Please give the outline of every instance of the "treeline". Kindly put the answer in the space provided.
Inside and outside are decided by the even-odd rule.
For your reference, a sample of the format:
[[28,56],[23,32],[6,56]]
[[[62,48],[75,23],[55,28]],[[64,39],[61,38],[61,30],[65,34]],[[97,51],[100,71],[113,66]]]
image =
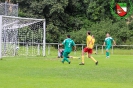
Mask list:
[[[96,43],[98,44],[102,44],[104,40],[105,36],[105,35],[108,31],[115,40],[116,40],[117,44],[132,44],[133,42],[133,22],[131,21],[132,19],[131,17],[126,20],[118,20],[113,16],[112,15],[110,9],[110,4],[112,0],[12,0],[12,3],[19,3],[19,16],[24,17],[43,18],[45,18],[47,23],[47,27],[46,29],[47,33],[46,41],[47,43],[56,42],[60,42],[64,39],[66,34],[71,34],[71,35],[73,39],[76,43],[85,43],[86,33],[86,31],[90,30],[95,37],[96,39]],[[116,2],[120,2],[125,1],[123,0],[115,0]],[[127,21],[131,22],[127,24]],[[124,0],[126,1],[128,1],[128,0]]]

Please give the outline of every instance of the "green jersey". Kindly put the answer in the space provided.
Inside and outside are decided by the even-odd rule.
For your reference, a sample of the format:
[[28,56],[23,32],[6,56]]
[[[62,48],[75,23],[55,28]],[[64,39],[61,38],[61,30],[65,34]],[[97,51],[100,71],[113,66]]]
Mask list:
[[62,44],[63,44],[65,49],[64,52],[71,52],[72,51],[72,47],[76,45],[75,44],[73,40],[69,38],[68,38],[64,40]]
[[112,39],[112,37],[108,37],[104,39],[106,40],[104,41],[107,47],[108,46],[112,46],[113,37]]

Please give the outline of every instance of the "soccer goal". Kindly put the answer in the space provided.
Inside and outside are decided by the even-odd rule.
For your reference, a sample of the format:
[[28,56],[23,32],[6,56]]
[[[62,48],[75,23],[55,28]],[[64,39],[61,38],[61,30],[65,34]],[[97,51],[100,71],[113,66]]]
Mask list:
[[31,56],[40,55],[45,56],[45,19],[41,19],[25,18],[20,17],[6,16],[0,16],[0,58],[4,57],[5,56],[11,56],[22,55]]

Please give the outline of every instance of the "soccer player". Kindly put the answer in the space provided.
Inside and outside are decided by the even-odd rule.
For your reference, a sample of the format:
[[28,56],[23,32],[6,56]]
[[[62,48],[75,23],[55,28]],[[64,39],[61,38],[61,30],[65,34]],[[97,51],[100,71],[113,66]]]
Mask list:
[[[63,58],[63,54],[64,50],[61,46],[58,50],[58,58]],[[75,59],[80,59],[80,57],[68,56],[68,58],[73,58],[71,59],[77,58]]]
[[112,37],[111,38],[109,33],[107,33],[106,36],[106,38],[105,38],[103,46],[106,46],[106,58],[109,58],[110,54],[109,53],[109,49],[110,49],[112,45],[112,40],[115,46],[116,44]]
[[84,65],[84,55],[87,51],[88,53],[88,57],[94,61],[96,65],[98,65],[98,61],[94,59],[91,55],[92,54],[95,41],[94,37],[91,36],[91,32],[89,30],[87,33],[86,44],[87,42],[87,47],[84,48],[82,52],[82,62],[78,65]]
[[63,43],[59,45],[61,46],[64,45],[63,59],[62,62],[63,64],[66,60],[69,64],[71,63],[69,59],[68,60],[68,56],[72,50],[73,46],[75,51],[76,49],[75,43],[70,37],[70,35],[67,35],[67,39],[66,39],[62,42]]
[[61,46],[58,51],[58,58],[63,58],[63,54],[64,50]]

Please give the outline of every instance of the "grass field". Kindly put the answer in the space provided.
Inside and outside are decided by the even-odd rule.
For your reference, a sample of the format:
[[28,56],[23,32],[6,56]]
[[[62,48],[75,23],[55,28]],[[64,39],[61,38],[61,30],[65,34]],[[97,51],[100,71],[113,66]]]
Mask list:
[[[113,55],[108,59],[106,59],[104,55],[93,55],[99,62],[98,66],[95,65],[93,61],[87,58],[85,58],[85,64],[84,66],[80,66],[79,64],[81,60],[82,59],[70,59],[72,63],[70,64],[66,63],[62,64],[60,59],[53,55],[49,55],[51,56],[42,57],[38,56],[39,57],[27,57],[23,56],[11,57],[6,57],[1,60],[0,61],[0,88],[133,88],[133,55]],[[56,52],[55,55],[57,54]]]

